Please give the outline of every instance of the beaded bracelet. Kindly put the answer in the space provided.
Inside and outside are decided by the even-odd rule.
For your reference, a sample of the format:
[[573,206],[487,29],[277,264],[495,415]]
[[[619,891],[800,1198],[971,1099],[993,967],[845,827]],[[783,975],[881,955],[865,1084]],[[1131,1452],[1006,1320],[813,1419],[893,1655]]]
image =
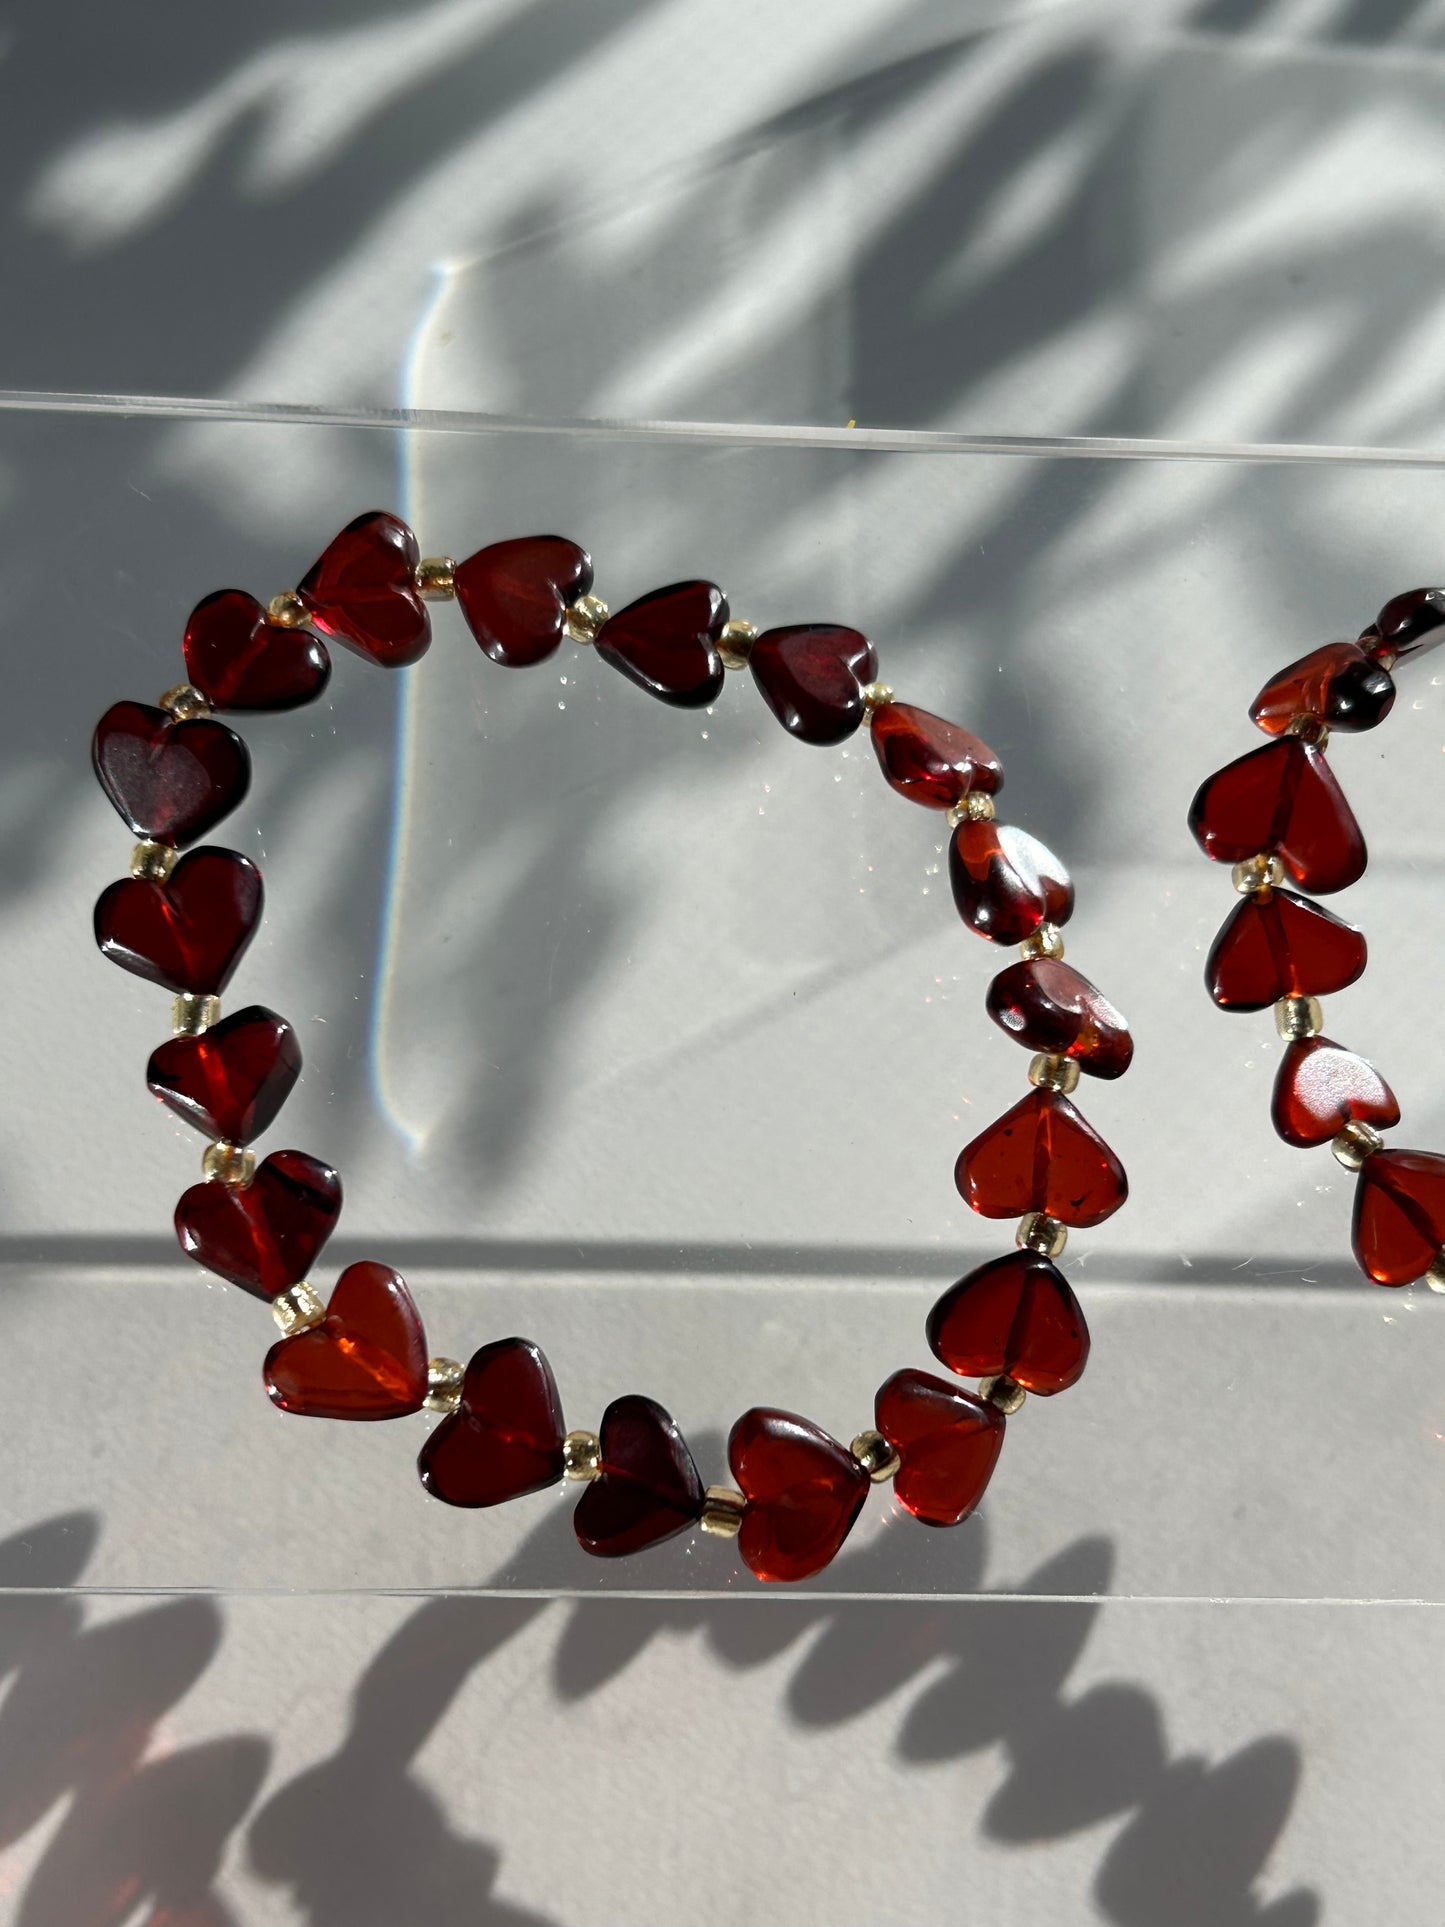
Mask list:
[[1400,1122],[1395,1095],[1371,1063],[1324,1037],[1320,997],[1354,983],[1366,969],[1367,949],[1362,931],[1282,887],[1286,875],[1312,894],[1332,894],[1359,879],[1368,863],[1364,837],[1324,755],[1330,731],[1361,732],[1382,722],[1395,702],[1394,666],[1445,641],[1445,588],[1411,590],[1391,600],[1356,642],[1327,643],[1276,674],[1250,704],[1250,717],[1272,740],[1207,778],[1192,801],[1188,823],[1207,857],[1233,864],[1233,881],[1243,900],[1225,921],[1208,955],[1204,980],[1212,998],[1224,1010],[1257,1011],[1272,1006],[1285,1048],[1273,1087],[1272,1122],[1283,1140],[1300,1148],[1329,1143],[1342,1166],[1358,1174],[1351,1240],[1360,1267],[1376,1283],[1399,1286],[1423,1277],[1434,1290],[1445,1291],[1445,1156],[1410,1150],[1384,1150],[1381,1131]]
[[[266,1392],[284,1413],[376,1421],[427,1409],[444,1416],[422,1445],[417,1468],[425,1490],[453,1506],[487,1507],[568,1479],[586,1482],[573,1518],[580,1546],[600,1557],[631,1553],[693,1527],[730,1538],[760,1580],[800,1580],[828,1564],[857,1518],[870,1482],[893,1478],[899,1503],[926,1524],[957,1525],[977,1506],[1000,1452],[1006,1421],[1030,1392],[1048,1396],[1078,1381],[1090,1346],[1082,1311],[1054,1261],[1070,1228],[1098,1225],[1126,1199],[1124,1169],[1068,1099],[1082,1072],[1113,1079],[1127,1069],[1133,1046],[1124,1018],[1061,957],[1074,891],[1065,869],[1035,838],[994,820],[1003,771],[993,751],[966,730],[892,698],[866,636],[826,622],[759,630],[731,617],[721,589],[702,579],[671,584],[612,614],[594,594],[591,557],[554,535],[499,541],[466,559],[422,558],[410,528],[382,511],[350,522],[293,591],[262,604],[234,588],[207,596],[189,616],[182,645],[188,678],[152,706],[120,701],[100,719],[92,747],[97,778],[138,842],[129,871],[97,900],[94,933],[106,957],[175,993],[172,1037],[149,1058],[149,1090],[207,1137],[202,1181],[181,1196],[174,1218],[182,1250],[210,1271],[270,1303],[282,1335],[263,1363]],[[429,601],[455,599],[483,652],[505,666],[541,662],[568,636],[664,702],[687,709],[713,703],[729,670],[748,668],[774,715],[801,742],[839,744],[866,721],[886,781],[907,799],[948,813],[951,890],[965,925],[1023,953],[989,985],[988,1014],[1033,1052],[1030,1093],[962,1150],[955,1173],[960,1194],[985,1218],[1020,1217],[1015,1250],[968,1273],[934,1305],[926,1330],[934,1355],[955,1374],[980,1380],[976,1394],[914,1368],[896,1371],[877,1392],[873,1424],[845,1448],[807,1419],[754,1407],[733,1425],[727,1451],[735,1487],[703,1486],[682,1434],[662,1406],[639,1394],[613,1400],[595,1432],[565,1430],[558,1390],[542,1350],[517,1336],[487,1342],[466,1363],[428,1356],[420,1317],[403,1278],[377,1261],[349,1264],[324,1305],[307,1277],[340,1215],[338,1173],[300,1150],[274,1150],[258,1166],[250,1144],[271,1126],[302,1069],[296,1032],[286,1019],[259,1005],[222,1018],[219,1000],[262,916],[262,877],[242,853],[192,845],[245,796],[250,762],[242,740],[210,712],[291,709],[319,697],[331,672],[324,636],[387,668],[414,663],[430,645]]]

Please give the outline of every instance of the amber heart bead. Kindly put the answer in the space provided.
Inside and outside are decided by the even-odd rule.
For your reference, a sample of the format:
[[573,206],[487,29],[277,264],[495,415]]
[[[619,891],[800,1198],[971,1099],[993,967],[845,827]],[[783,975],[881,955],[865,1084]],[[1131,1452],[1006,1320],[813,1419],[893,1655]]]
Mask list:
[[418,1458],[418,1474],[429,1493],[448,1504],[464,1507],[488,1507],[549,1486],[562,1479],[564,1427],[559,1393],[547,1360],[535,1343],[510,1337],[481,1347],[466,1367],[460,1406],[429,1436]]
[[395,668],[413,663],[424,654],[430,643],[430,619],[414,582],[419,553],[415,536],[404,522],[387,512],[371,512],[355,518],[331,541],[297,587],[309,619],[326,634],[383,667]]
[[247,1186],[208,1181],[190,1187],[178,1201],[174,1220],[181,1249],[199,1264],[267,1302],[307,1276],[333,1230],[342,1206],[340,1174],[323,1162],[296,1150],[280,1150],[264,1159]]
[[871,642],[855,629],[824,623],[772,628],[756,638],[748,659],[752,675],[767,704],[784,728],[802,741],[821,746],[837,744],[853,734],[865,716],[864,687],[877,677],[877,655]]
[[1127,1022],[1087,978],[1059,959],[1025,959],[1007,967],[990,984],[985,1002],[990,1016],[1005,1032],[1030,1049],[1073,1059],[1085,1073],[1109,1080],[1123,1075],[1132,1060],[1133,1046]]
[[183,650],[189,681],[215,708],[236,711],[282,711],[296,708],[319,697],[330,676],[330,659],[323,642],[304,628],[287,628],[271,622],[261,604],[247,592],[230,588],[208,595],[193,609],[184,631]]
[[1003,768],[997,756],[981,739],[959,726],[915,706],[894,701],[875,708],[870,723],[871,740],[885,779],[899,794],[924,806],[948,809],[972,791],[994,794],[1003,786]]
[[690,708],[707,706],[716,700],[726,676],[716,644],[730,616],[727,600],[716,584],[693,579],[651,592],[611,616],[600,629],[595,644],[598,654],[648,693],[671,705]]
[[1212,860],[1234,863],[1261,853],[1275,853],[1301,888],[1323,895],[1345,888],[1363,873],[1367,859],[1364,838],[1322,751],[1299,738],[1283,738],[1245,755],[1207,779],[1194,797],[1188,821],[1200,847]]
[[111,706],[98,721],[91,744],[94,770],[108,798],[134,835],[178,848],[194,842],[241,802],[250,784],[250,760],[243,741],[225,725],[207,717],[179,721],[160,708],[124,700]]
[[1445,1247],[1445,1157],[1418,1150],[1380,1151],[1366,1158],[1360,1173],[1354,1205],[1353,1242],[1356,1258],[1368,1276],[1383,1285],[1402,1285],[1423,1276]]
[[1221,928],[1206,960],[1205,981],[1212,999],[1222,1008],[1249,1012],[1268,1008],[1285,996],[1327,995],[1356,981],[1366,968],[1367,946],[1363,932],[1328,911],[1286,891],[1276,890],[1242,899]]
[[759,1580],[788,1582],[799,1581],[824,1568],[836,1554],[860,1512],[870,1484],[868,1473],[850,1453],[810,1421],[775,1409],[754,1408],[743,1414],[730,1431],[728,1454],[732,1476],[748,1502],[738,1538],[740,1554]]
[[642,1395],[625,1395],[607,1406],[599,1427],[601,1470],[585,1489],[574,1512],[574,1530],[583,1550],[600,1557],[623,1556],[673,1537],[698,1521],[703,1510],[704,1490],[689,1449],[670,1415],[654,1401]]
[[1387,716],[1395,700],[1396,688],[1389,674],[1355,642],[1338,642],[1324,645],[1282,670],[1259,692],[1250,707],[1250,716],[1259,728],[1272,735],[1285,734],[1296,717],[1308,717],[1342,731],[1362,731],[1374,727]]
[[590,592],[595,578],[591,558],[578,544],[557,536],[544,535],[505,540],[489,545],[457,565],[454,574],[456,596],[463,615],[476,640],[491,659],[506,666],[524,666],[540,662],[556,650],[563,636],[567,607]]
[[1047,847],[1025,832],[990,820],[969,820],[958,825],[949,848],[949,877],[955,904],[966,925],[988,939],[1005,944],[1021,943],[1045,922],[1064,924],[1072,913],[1075,891],[1066,869]]
[[244,1145],[264,1132],[274,1120],[299,1077],[302,1059],[295,1031],[287,1020],[262,1006],[250,1006],[222,1020],[200,1034],[173,1037],[152,1053],[147,1069],[147,1083],[152,1092],[184,1120],[209,1137]]
[[1372,629],[1360,639],[1370,653],[1402,659],[1425,653],[1445,640],[1445,589],[1432,587],[1412,590],[1392,598],[1381,610]]
[[126,970],[176,992],[219,994],[229,981],[260,920],[264,888],[259,870],[244,855],[206,846],[181,857],[165,882],[130,876],[109,885],[97,901],[94,913],[95,939],[103,954]]
[[1120,1161],[1064,1095],[1045,1089],[1035,1089],[976,1138],[960,1153],[955,1172],[957,1187],[969,1206],[987,1218],[1008,1218],[1039,1210],[1068,1226],[1086,1228],[1104,1222],[1127,1198],[1127,1179]]
[[1005,1416],[994,1406],[928,1374],[910,1369],[897,1372],[875,1394],[875,1425],[899,1455],[899,1467],[893,1482],[898,1501],[922,1522],[940,1527],[959,1524],[975,1509],[991,1477],[1004,1438]]
[[1028,1391],[1046,1397],[1071,1387],[1083,1373],[1091,1345],[1083,1313],[1063,1274],[1048,1258],[1022,1249],[972,1270],[936,1302],[927,1321],[927,1340],[937,1359],[960,1376],[981,1378],[1005,1373]]
[[1290,1042],[1284,1053],[1275,1078],[1271,1115],[1277,1133],[1289,1144],[1303,1148],[1330,1142],[1349,1122],[1356,1121],[1384,1129],[1399,1123],[1399,1106],[1387,1083],[1365,1059],[1319,1035]]
[[365,1261],[351,1264],[338,1278],[321,1325],[279,1341],[268,1353],[262,1370],[269,1397],[284,1411],[297,1415],[347,1420],[386,1420],[420,1410],[428,1390],[427,1349],[419,1313],[403,1279],[387,1265]]

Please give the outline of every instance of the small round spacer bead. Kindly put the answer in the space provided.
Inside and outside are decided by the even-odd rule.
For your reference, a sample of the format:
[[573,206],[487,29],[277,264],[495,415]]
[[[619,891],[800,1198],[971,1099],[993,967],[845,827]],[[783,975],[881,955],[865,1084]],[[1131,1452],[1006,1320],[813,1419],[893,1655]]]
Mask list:
[[760,633],[757,626],[750,621],[735,619],[725,624],[719,636],[717,647],[720,658],[725,668],[731,670],[741,670],[747,667],[753,646]]
[[187,683],[182,683],[168,689],[160,696],[158,706],[178,720],[188,720],[210,716],[212,712],[211,705],[198,689]]
[[267,606],[267,619],[272,625],[284,628],[299,628],[305,626],[308,620],[307,611],[301,597],[294,591],[283,591],[272,597]]
[[251,1150],[225,1140],[218,1140],[207,1146],[202,1158],[202,1170],[205,1181],[222,1183],[243,1189],[251,1183],[255,1169],[255,1156]]
[[1285,733],[1290,736],[1299,738],[1321,749],[1326,748],[1330,733],[1328,726],[1322,719],[1305,713],[1292,717]]
[[575,1430],[568,1433],[563,1441],[563,1468],[565,1479],[584,1482],[596,1479],[601,1473],[601,1447],[598,1435],[586,1430]]
[[1057,1220],[1040,1211],[1032,1211],[1021,1217],[1015,1235],[1015,1242],[1018,1249],[1028,1250],[1050,1259],[1059,1256],[1066,1246],[1068,1234],[1067,1227]]
[[221,1015],[221,1002],[217,995],[182,991],[173,1000],[172,1029],[174,1036],[191,1036],[200,1034],[218,1021]]
[[460,1361],[443,1357],[434,1357],[428,1361],[427,1374],[428,1389],[423,1402],[425,1409],[436,1413],[449,1414],[455,1411],[460,1404],[465,1368]]
[[129,869],[131,876],[157,882],[165,882],[174,868],[180,853],[173,847],[149,840],[134,845],[129,861]]
[[608,605],[598,597],[588,594],[569,606],[565,616],[565,634],[574,642],[585,645],[593,643],[610,613]]
[[864,686],[861,693],[866,713],[870,716],[877,710],[893,702],[895,698],[893,688],[884,681],[879,680],[871,682]]
[[1241,896],[1267,895],[1284,882],[1284,867],[1276,855],[1259,854],[1234,864],[1231,873],[1233,887]]
[[897,1451],[882,1434],[869,1428],[856,1436],[851,1443],[850,1452],[875,1483],[886,1482],[897,1473],[901,1461]]
[[1313,996],[1289,995],[1279,999],[1274,1006],[1276,1027],[1281,1038],[1290,1042],[1317,1036],[1323,1031],[1323,1013],[1319,999]]
[[1048,1053],[1040,1052],[1034,1055],[1029,1065],[1028,1076],[1030,1084],[1036,1087],[1066,1095],[1077,1089],[1081,1069],[1076,1061]]
[[699,1524],[703,1531],[712,1535],[725,1538],[735,1537],[739,1531],[746,1509],[747,1501],[741,1492],[726,1486],[714,1485],[706,1488]]
[[1349,1171],[1360,1171],[1367,1158],[1383,1148],[1384,1139],[1372,1126],[1358,1120],[1353,1120],[1336,1135],[1331,1144],[1332,1153],[1340,1164]]
[[455,579],[456,561],[451,556],[431,556],[420,559],[414,570],[414,581],[417,592],[425,600],[443,600],[454,599],[456,594]]
[[290,1287],[271,1301],[272,1314],[283,1335],[290,1336],[312,1329],[322,1323],[326,1315],[324,1304],[309,1282],[304,1281]]
[[978,1387],[979,1397],[1006,1415],[1012,1415],[1022,1408],[1027,1395],[1024,1388],[1005,1373],[981,1379]]
[[959,802],[951,806],[946,813],[946,821],[949,827],[956,829],[966,822],[994,820],[996,814],[994,798],[988,794],[980,791],[967,793]]
[[1445,1294],[1445,1253],[1436,1258],[1424,1275],[1424,1282],[1432,1292]]
[[1026,960],[1038,958],[1061,959],[1064,955],[1064,939],[1058,925],[1045,921],[1019,944],[1020,956]]

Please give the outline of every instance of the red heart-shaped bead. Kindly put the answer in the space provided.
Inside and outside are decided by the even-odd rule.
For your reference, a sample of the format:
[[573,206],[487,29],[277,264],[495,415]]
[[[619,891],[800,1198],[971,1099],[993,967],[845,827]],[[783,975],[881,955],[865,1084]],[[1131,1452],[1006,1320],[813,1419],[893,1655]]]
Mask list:
[[966,820],[957,827],[949,848],[949,877],[955,904],[963,921],[977,933],[998,943],[1015,944],[1032,935],[1044,921],[1061,924],[1068,920],[1074,905],[1074,888],[1066,869],[1047,847],[1026,832],[991,820]]
[[703,707],[716,701],[726,675],[716,645],[730,614],[727,600],[716,584],[693,579],[653,591],[619,611],[603,624],[595,643],[598,654],[649,693],[676,707]]
[[1188,822],[1201,848],[1212,860],[1234,863],[1262,853],[1277,854],[1298,885],[1314,893],[1326,894],[1345,888],[1363,873],[1368,858],[1362,833],[1321,749],[1295,736],[1274,741],[1239,758],[1206,780],[1194,797]]
[[564,538],[546,535],[507,540],[489,545],[457,565],[454,574],[456,594],[463,616],[477,641],[490,659],[507,666],[524,666],[540,662],[556,650],[563,635],[567,607],[591,591],[595,574],[587,550]]
[[1028,1048],[1072,1059],[1088,1074],[1109,1080],[1121,1076],[1132,1061],[1133,1045],[1127,1022],[1090,981],[1061,960],[1033,957],[1008,966],[990,983],[985,1004],[991,1017],[1008,1034]]
[[266,1157],[247,1186],[208,1181],[191,1186],[178,1201],[174,1220],[181,1249],[201,1265],[267,1302],[306,1277],[334,1228],[342,1205],[341,1179],[332,1167],[297,1150],[280,1150]]
[[554,1484],[564,1475],[564,1427],[560,1397],[547,1359],[536,1345],[519,1337],[486,1344],[474,1354],[466,1369],[460,1405],[428,1438],[418,1458],[418,1473],[427,1491],[448,1504],[465,1507],[491,1506]]
[[181,857],[165,882],[128,876],[108,886],[97,901],[94,914],[95,939],[103,954],[126,970],[178,993],[219,994],[229,981],[259,922],[264,899],[260,871],[243,854],[206,846]]
[[654,1401],[642,1395],[627,1395],[610,1403],[599,1426],[601,1471],[586,1487],[574,1511],[574,1530],[583,1550],[600,1557],[624,1556],[675,1536],[696,1522],[703,1510],[704,1490],[689,1449],[670,1415]]
[[919,707],[892,701],[875,708],[870,723],[871,740],[885,779],[898,793],[925,806],[948,809],[972,791],[994,794],[1003,786],[1003,768],[997,756],[978,736]]
[[1361,1170],[1354,1203],[1353,1236],[1354,1253],[1363,1270],[1379,1284],[1402,1285],[1423,1276],[1445,1247],[1445,1157],[1419,1150],[1381,1151],[1367,1157]]
[[1251,1012],[1269,1007],[1285,996],[1328,995],[1356,981],[1366,968],[1367,948],[1363,932],[1328,911],[1286,891],[1274,890],[1241,899],[1220,930],[1206,961],[1205,982],[1212,998],[1221,1008]]
[[1107,1145],[1063,1094],[1036,1088],[965,1147],[958,1160],[955,1174],[958,1190],[973,1209],[988,1218],[1007,1218],[1038,1210],[1069,1226],[1087,1228],[1103,1222],[1126,1201],[1128,1187],[1124,1168]]
[[1319,1035],[1290,1042],[1283,1055],[1274,1082],[1271,1116],[1277,1132],[1288,1144],[1305,1148],[1328,1142],[1352,1120],[1383,1129],[1399,1123],[1399,1105],[1386,1082],[1368,1061]]
[[774,1409],[752,1408],[732,1426],[728,1450],[731,1473],[748,1502],[738,1536],[740,1554],[759,1580],[793,1582],[823,1569],[835,1555],[860,1512],[871,1481],[861,1464],[829,1435],[805,1419]]
[[318,698],[330,677],[330,658],[322,641],[304,628],[287,628],[271,622],[261,604],[246,591],[227,589],[207,595],[192,611],[184,631],[183,648],[189,681],[215,708],[236,711],[284,711]]
[[936,1357],[959,1376],[982,1377],[1006,1374],[1031,1393],[1048,1396],[1071,1387],[1083,1374],[1091,1344],[1083,1313],[1063,1274],[1045,1256],[1021,1249],[974,1269],[942,1295],[929,1313],[926,1338]]
[[1259,728],[1272,735],[1285,734],[1296,717],[1307,717],[1343,731],[1362,731],[1375,726],[1389,714],[1396,696],[1395,684],[1386,670],[1370,658],[1357,642],[1336,642],[1321,646],[1279,672],[1257,695],[1250,707],[1250,716]]
[[875,1426],[899,1455],[899,1467],[893,1482],[898,1501],[923,1523],[949,1527],[962,1522],[977,1506],[992,1474],[1004,1439],[1005,1415],[989,1403],[919,1370],[905,1369],[891,1376],[875,1395]]
[[173,1037],[152,1053],[147,1069],[147,1083],[152,1092],[183,1119],[209,1137],[244,1145],[264,1132],[274,1120],[299,1077],[302,1061],[297,1033],[286,1019],[261,1006],[250,1006],[220,1021],[200,1034]]
[[134,835],[180,848],[193,842],[243,800],[250,782],[250,760],[243,741],[225,725],[210,718],[177,720],[160,708],[124,700],[111,706],[97,723],[92,740],[92,763],[103,790]]
[[328,635],[381,666],[395,669],[417,661],[431,642],[429,615],[414,582],[419,553],[415,536],[404,522],[387,512],[371,512],[353,519],[328,545],[300,583],[297,591],[311,620]]
[[865,716],[863,688],[877,676],[877,655],[871,642],[856,629],[818,622],[770,629],[754,640],[748,661],[754,679],[770,709],[790,734],[808,743],[823,746],[837,744],[853,734]]
[[384,1264],[364,1260],[345,1268],[335,1286],[321,1325],[279,1341],[267,1354],[262,1372],[269,1396],[282,1410],[297,1415],[354,1420],[386,1420],[420,1410],[428,1391],[428,1357],[421,1318],[401,1276]]

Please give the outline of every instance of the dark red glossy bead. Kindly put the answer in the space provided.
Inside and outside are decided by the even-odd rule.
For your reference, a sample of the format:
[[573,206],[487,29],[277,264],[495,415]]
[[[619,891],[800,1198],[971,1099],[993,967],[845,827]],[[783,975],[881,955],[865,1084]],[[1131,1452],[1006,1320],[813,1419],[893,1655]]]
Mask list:
[[1002,764],[987,744],[967,730],[915,706],[894,701],[875,708],[870,723],[871,740],[885,778],[898,793],[925,806],[948,809],[971,791],[994,794],[1003,786]]
[[285,711],[319,698],[330,676],[330,659],[323,642],[304,628],[288,628],[271,622],[261,604],[247,592],[231,588],[208,595],[192,611],[184,632],[183,649],[189,681],[215,708],[234,711]]
[[1072,1386],[1083,1373],[1091,1345],[1083,1313],[1062,1272],[1047,1257],[1022,1249],[974,1269],[945,1293],[932,1308],[927,1323],[928,1344],[938,1359],[958,1375],[979,1378],[1005,1373],[1030,1392],[1047,1397]]
[[460,1405],[428,1438],[418,1458],[418,1474],[429,1493],[448,1504],[470,1508],[492,1506],[557,1483],[563,1477],[565,1432],[560,1396],[547,1359],[533,1342],[510,1337],[482,1346],[472,1357],[466,1369]]
[[595,573],[589,554],[577,544],[554,534],[504,540],[481,549],[457,566],[454,576],[458,605],[477,642],[491,659],[506,666],[527,666],[541,661],[558,649],[564,630],[567,606],[591,592]]
[[892,1485],[899,1503],[924,1523],[942,1527],[959,1524],[975,1509],[989,1481],[1003,1442],[1006,1419],[995,1406],[929,1374],[909,1369],[894,1373],[875,1394],[875,1426],[899,1455],[900,1464]]
[[1205,982],[1212,998],[1223,1009],[1254,1011],[1269,1008],[1284,996],[1327,995],[1356,981],[1365,970],[1368,946],[1361,930],[1302,898],[1280,889],[1242,899],[1220,929],[1206,961]]
[[174,1220],[181,1249],[199,1264],[265,1301],[271,1300],[307,1276],[336,1225],[342,1202],[341,1180],[334,1168],[297,1150],[272,1152],[257,1168],[250,1185],[204,1182],[190,1187],[178,1201]]
[[752,675],[770,709],[790,734],[805,742],[822,746],[837,744],[853,734],[865,716],[863,688],[877,677],[877,654],[871,642],[857,630],[819,622],[769,629],[755,640],[748,659]]
[[1285,734],[1296,717],[1307,717],[1339,730],[1358,732],[1374,727],[1389,714],[1396,696],[1395,686],[1387,671],[1369,657],[1356,642],[1334,642],[1318,648],[1278,673],[1257,695],[1250,707],[1250,716],[1259,728],[1271,735]]
[[1399,1123],[1399,1105],[1386,1082],[1368,1061],[1319,1035],[1291,1042],[1285,1049],[1274,1082],[1271,1116],[1277,1132],[1288,1144],[1304,1148],[1329,1142],[1352,1120],[1383,1129]]
[[244,855],[206,846],[180,858],[165,883],[131,876],[110,884],[97,901],[94,914],[95,939],[103,954],[126,970],[176,992],[219,994],[229,981],[261,918],[264,890],[259,870]]
[[986,1003],[990,1017],[1008,1034],[1029,1049],[1075,1060],[1083,1072],[1109,1080],[1123,1075],[1132,1060],[1133,1042],[1125,1019],[1084,976],[1059,959],[1031,958],[1010,965],[989,984]]
[[870,1484],[868,1473],[850,1453],[810,1421],[775,1409],[754,1408],[743,1414],[731,1429],[728,1451],[731,1474],[748,1502],[738,1537],[740,1555],[760,1580],[788,1582],[801,1581],[826,1566],[836,1554],[860,1512]]
[[244,1145],[263,1133],[274,1120],[299,1077],[302,1059],[296,1032],[287,1020],[262,1006],[250,1006],[223,1019],[200,1034],[174,1037],[153,1051],[147,1067],[147,1083],[152,1092],[185,1121],[209,1137]]
[[1425,653],[1445,640],[1445,588],[1417,588],[1392,598],[1381,610],[1374,625],[1359,639],[1370,654],[1389,660],[1404,659]]
[[1071,915],[1074,903],[1074,888],[1065,868],[1047,847],[1024,831],[989,820],[969,820],[958,825],[949,848],[949,876],[955,903],[964,922],[982,936],[1003,944],[1021,943],[1045,921],[1063,925]]
[[431,642],[428,611],[414,584],[419,552],[415,536],[407,525],[389,512],[370,512],[357,517],[335,536],[301,581],[297,591],[311,621],[326,634],[383,667],[396,668],[417,661]]
[[1362,874],[1367,863],[1364,838],[1321,749],[1298,738],[1285,738],[1248,753],[1207,779],[1194,797],[1188,822],[1202,850],[1214,861],[1234,863],[1264,852],[1277,854],[1297,884],[1322,895],[1345,888]]
[[596,1556],[623,1556],[671,1538],[697,1522],[703,1509],[704,1489],[685,1441],[670,1415],[654,1401],[642,1395],[626,1395],[608,1405],[600,1422],[601,1471],[585,1488],[574,1512],[574,1531],[583,1549]]
[[208,717],[179,721],[160,708],[124,700],[111,706],[96,725],[92,743],[92,766],[106,795],[134,835],[179,848],[194,842],[241,802],[250,784],[250,760],[243,741],[225,725]]
[[421,1319],[408,1289],[399,1274],[384,1264],[364,1260],[346,1267],[335,1285],[322,1324],[279,1341],[268,1353],[262,1370],[267,1391],[274,1404],[290,1414],[344,1420],[379,1421],[420,1411],[428,1388],[428,1355]]
[[693,579],[653,591],[620,610],[603,624],[595,643],[597,654],[649,693],[670,705],[689,708],[704,707],[717,700],[726,674],[716,644],[730,616],[727,600],[716,584]]
[[1127,1178],[1118,1159],[1067,1098],[1057,1092],[1036,1088],[965,1147],[958,1160],[955,1174],[958,1190],[972,1208],[986,1218],[1013,1218],[1030,1211],[1041,1211],[1069,1226],[1083,1228],[1100,1224],[1122,1205],[1127,1196]]
[[1418,1150],[1380,1151],[1366,1158],[1360,1174],[1354,1203],[1353,1236],[1354,1253],[1363,1270],[1378,1283],[1398,1286],[1422,1277],[1445,1247],[1445,1157]]

